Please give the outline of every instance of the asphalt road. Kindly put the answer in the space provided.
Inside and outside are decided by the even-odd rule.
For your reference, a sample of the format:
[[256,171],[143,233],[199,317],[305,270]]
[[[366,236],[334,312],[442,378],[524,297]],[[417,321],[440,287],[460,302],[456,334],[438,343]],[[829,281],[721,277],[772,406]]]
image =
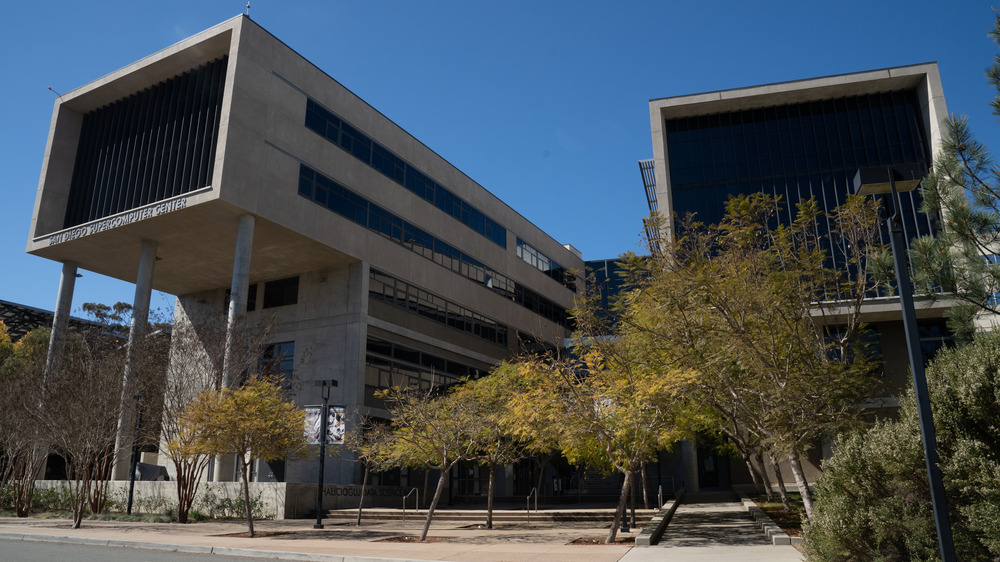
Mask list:
[[213,554],[198,554],[93,545],[84,545],[47,542],[0,539],[0,560],[7,562],[47,562],[71,560],[75,562],[198,562],[215,561],[238,562],[261,562],[261,558],[242,557]]

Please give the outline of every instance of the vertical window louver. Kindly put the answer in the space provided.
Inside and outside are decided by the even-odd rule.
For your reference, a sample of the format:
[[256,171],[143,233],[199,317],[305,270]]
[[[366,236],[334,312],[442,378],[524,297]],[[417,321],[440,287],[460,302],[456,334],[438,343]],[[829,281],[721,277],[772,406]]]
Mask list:
[[227,59],[223,57],[86,114],[83,121],[63,228],[67,228],[189,192],[211,184]]

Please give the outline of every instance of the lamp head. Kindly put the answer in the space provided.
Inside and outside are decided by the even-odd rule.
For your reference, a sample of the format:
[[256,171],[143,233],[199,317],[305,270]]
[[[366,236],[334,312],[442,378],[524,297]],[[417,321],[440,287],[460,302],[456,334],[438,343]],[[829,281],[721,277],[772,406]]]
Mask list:
[[860,168],[855,176],[853,184],[856,195],[873,195],[891,193],[893,180],[897,192],[913,191],[919,185],[925,173],[922,164],[904,164],[899,166]]

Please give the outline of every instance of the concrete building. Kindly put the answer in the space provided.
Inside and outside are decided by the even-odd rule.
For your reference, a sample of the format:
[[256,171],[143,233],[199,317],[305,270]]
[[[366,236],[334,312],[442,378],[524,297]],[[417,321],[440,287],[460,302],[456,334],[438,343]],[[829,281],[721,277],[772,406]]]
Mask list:
[[[349,415],[387,416],[375,391],[395,385],[425,388],[477,376],[524,347],[560,345],[568,333],[567,311],[581,282],[565,273],[584,269],[579,252],[554,240],[476,182],[247,17],[240,15],[61,96],[55,104],[26,251],[65,264],[55,324],[69,311],[77,267],[136,283],[136,315],[142,320],[153,289],[178,296],[173,320],[177,329],[227,317],[228,326],[274,317],[267,353],[296,384],[299,404],[322,403],[313,380],[337,379],[329,403],[344,406]],[[317,481],[316,457],[257,467],[258,480]],[[327,462],[325,482],[342,485],[361,482],[356,462]],[[225,384],[232,384],[241,376],[227,359]],[[232,480],[231,468],[219,465],[214,472],[218,480]]]
[[[779,220],[790,222],[798,201],[814,196],[824,212],[834,209],[853,189],[853,178],[860,167],[918,165],[927,170],[939,149],[947,110],[936,62],[887,69],[649,100],[653,158],[639,162],[650,210],[663,216],[667,227],[663,235],[672,236],[673,221],[693,212],[703,223],[716,223],[724,214],[724,203],[730,196],[760,192],[781,196],[785,204]],[[863,319],[879,333],[875,343],[885,360],[885,382],[880,396],[873,397],[870,405],[876,414],[889,415],[898,403],[896,396],[910,378],[898,298],[874,298],[865,305]],[[683,477],[688,488],[739,485],[750,481],[740,475],[747,471],[718,457],[710,448],[685,449]],[[943,320],[947,302],[918,301],[917,317],[926,358],[950,339]],[[936,231],[938,218],[919,213],[919,193],[903,194],[903,218],[907,240]],[[818,461],[818,448],[810,466],[813,475]],[[888,245],[888,235],[883,226],[883,240]]]

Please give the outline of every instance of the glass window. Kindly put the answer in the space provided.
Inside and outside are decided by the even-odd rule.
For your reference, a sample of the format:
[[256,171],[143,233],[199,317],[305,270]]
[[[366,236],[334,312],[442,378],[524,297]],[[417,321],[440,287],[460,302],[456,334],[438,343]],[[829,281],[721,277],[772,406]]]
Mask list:
[[263,309],[297,304],[299,276],[284,279],[266,282],[264,285],[264,298]]

